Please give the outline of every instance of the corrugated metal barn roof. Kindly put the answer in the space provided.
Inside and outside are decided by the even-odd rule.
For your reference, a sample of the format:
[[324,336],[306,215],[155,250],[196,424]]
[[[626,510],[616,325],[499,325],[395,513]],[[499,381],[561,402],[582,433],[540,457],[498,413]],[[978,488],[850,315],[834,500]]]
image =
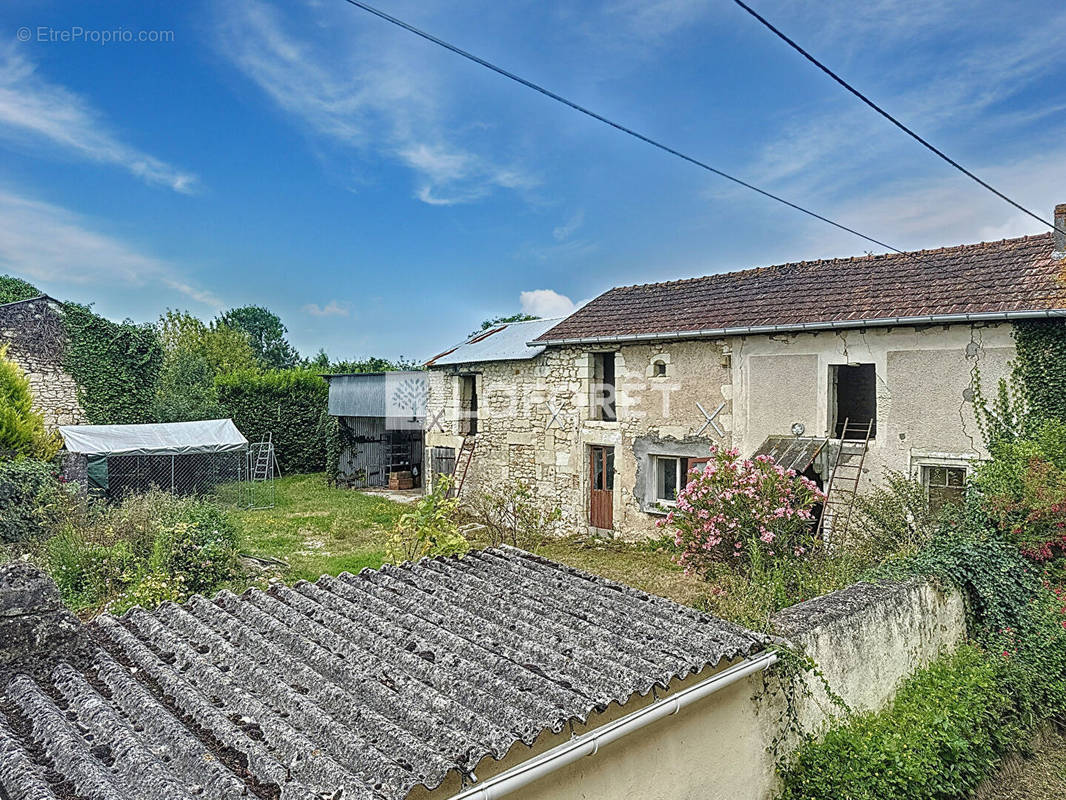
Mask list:
[[468,774],[484,756],[502,757],[516,741],[531,744],[544,730],[563,731],[569,722],[713,665],[763,648],[758,635],[676,604],[510,548],[473,552],[460,559],[438,559],[246,593],[165,605],[151,613],[136,608],[121,618],[102,616],[87,627],[96,649],[79,667],[61,660],[48,677],[19,674],[8,684],[0,709],[0,786],[15,800],[84,796],[112,800],[176,800],[180,798],[404,798],[416,786],[437,787],[452,769]]
[[367,373],[324,376],[329,382],[328,413],[334,416],[369,417],[409,417],[424,418],[428,391],[427,376],[424,371],[396,371],[385,373]]
[[554,318],[501,324],[479,332],[464,342],[438,355],[426,362],[426,366],[441,366],[495,361],[532,359],[544,351],[544,346],[536,346],[530,347],[527,343],[543,334],[561,322],[562,318]]

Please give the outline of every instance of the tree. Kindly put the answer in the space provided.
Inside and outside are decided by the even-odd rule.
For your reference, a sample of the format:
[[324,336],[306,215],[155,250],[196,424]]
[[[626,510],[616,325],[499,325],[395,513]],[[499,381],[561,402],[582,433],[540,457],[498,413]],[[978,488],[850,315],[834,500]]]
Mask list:
[[161,340],[165,351],[168,355],[180,351],[196,354],[205,360],[212,374],[212,380],[214,375],[256,368],[259,364],[257,353],[253,348],[249,337],[245,332],[218,321],[208,324],[186,312],[169,310],[160,318],[159,327]]
[[38,288],[23,280],[12,276],[4,275],[0,277],[0,304],[10,303],[28,299],[40,296],[42,293]]
[[268,369],[287,369],[295,367],[299,361],[299,355],[285,337],[287,329],[276,314],[261,306],[247,306],[227,310],[215,321],[231,328],[241,331],[248,336],[251,346],[262,366]]
[[216,376],[244,370],[258,370],[259,362],[246,334],[217,321],[207,324],[187,312],[168,310],[160,319],[158,326],[165,354],[153,405],[153,417],[159,422],[178,422],[218,418],[222,416],[215,385]]
[[224,416],[219,405],[217,390],[214,383],[216,373],[202,354],[182,348],[167,354],[160,375],[153,406],[153,417],[159,422],[181,422],[220,418]]
[[8,458],[22,456],[46,460],[51,459],[59,449],[60,443],[57,436],[46,431],[42,414],[34,410],[29,380],[17,363],[7,357],[7,346],[0,347],[0,457]]
[[508,316],[499,316],[483,321],[479,329],[471,332],[470,337],[474,336],[479,333],[497,325],[516,322],[523,322],[541,319],[541,317],[527,314],[523,312],[519,312]]

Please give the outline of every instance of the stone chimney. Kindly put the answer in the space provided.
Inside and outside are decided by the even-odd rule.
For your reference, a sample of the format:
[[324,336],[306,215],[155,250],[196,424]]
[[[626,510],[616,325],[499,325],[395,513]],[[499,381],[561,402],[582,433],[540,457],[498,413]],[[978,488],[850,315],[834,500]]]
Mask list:
[[1053,258],[1062,259],[1066,258],[1066,204],[1059,204],[1055,206],[1053,218],[1056,230],[1053,233],[1054,244],[1053,253]]
[[88,663],[93,647],[81,623],[62,603],[55,583],[37,568],[27,563],[15,561],[0,567],[0,695],[9,677],[16,672],[45,678],[59,661],[66,661],[77,667]]

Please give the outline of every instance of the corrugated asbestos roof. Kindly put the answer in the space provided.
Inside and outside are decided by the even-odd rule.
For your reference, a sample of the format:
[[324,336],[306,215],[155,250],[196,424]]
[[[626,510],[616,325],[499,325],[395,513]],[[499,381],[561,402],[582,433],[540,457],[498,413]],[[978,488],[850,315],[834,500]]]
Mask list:
[[87,627],[99,649],[84,668],[61,662],[46,681],[19,674],[8,684],[0,712],[0,785],[13,800],[89,797],[110,800],[177,800],[187,798],[404,798],[415,786],[437,787],[451,769],[467,774],[487,754],[501,759],[516,742],[531,744],[543,731],[563,731],[569,722],[718,663],[763,648],[760,636],[696,611],[508,547],[474,552],[460,559],[437,559],[271,588],[165,605],[151,613],[136,608],[120,618],[101,616]]
[[792,469],[798,472],[803,472],[818,456],[828,444],[828,438],[822,437],[769,436],[752,456],[765,455],[772,457],[776,463],[786,469]]
[[652,338],[661,334],[738,331],[769,326],[790,330],[821,324],[903,319],[955,315],[1066,310],[1066,287],[1063,262],[1052,258],[1052,234],[1048,234],[930,250],[786,264],[677,281],[615,288],[596,298],[536,339],[541,343],[634,336]]
[[545,350],[545,346],[529,346],[527,343],[537,338],[560,322],[562,318],[554,318],[501,324],[479,332],[467,340],[432,358],[426,362],[426,366],[438,366],[509,360],[524,360],[534,358]]

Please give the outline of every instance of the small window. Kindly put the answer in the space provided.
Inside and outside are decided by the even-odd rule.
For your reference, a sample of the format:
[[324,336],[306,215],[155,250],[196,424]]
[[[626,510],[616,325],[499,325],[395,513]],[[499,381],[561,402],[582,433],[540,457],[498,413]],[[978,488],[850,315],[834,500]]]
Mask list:
[[876,437],[876,373],[874,364],[830,365],[830,429],[836,439],[864,439],[869,428],[871,438]]
[[652,373],[653,377],[667,377],[667,366],[665,362],[661,361],[654,361],[652,367]]
[[592,418],[604,421],[617,421],[615,398],[615,353],[593,353],[593,371],[591,384]]
[[476,376],[472,375],[460,376],[460,434],[466,436],[476,435],[478,431],[478,402]]
[[947,506],[963,504],[965,495],[966,467],[936,466],[921,466],[922,482],[926,489],[930,510],[935,513]]
[[655,500],[659,503],[670,506],[676,502],[678,493],[682,485],[683,469],[682,463],[684,459],[673,457],[656,456],[654,460],[656,485],[655,494]]

